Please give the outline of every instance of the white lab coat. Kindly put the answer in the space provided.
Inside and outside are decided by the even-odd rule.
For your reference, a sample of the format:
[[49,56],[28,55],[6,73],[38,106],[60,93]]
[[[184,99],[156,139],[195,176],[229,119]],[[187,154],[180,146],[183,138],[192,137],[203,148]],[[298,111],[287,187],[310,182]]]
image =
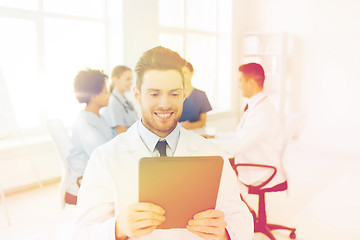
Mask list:
[[[270,187],[283,182],[285,179],[282,167],[281,160],[285,142],[283,118],[281,116],[275,109],[266,95],[262,93],[257,96],[257,100],[252,102],[247,111],[245,111],[237,127],[236,132],[228,133],[221,133],[217,134],[215,142],[230,154],[235,155],[235,163],[249,163],[270,165],[277,168],[277,173],[272,181],[266,187]],[[247,184],[256,184],[268,178],[270,173],[267,169],[266,171],[254,168],[241,168],[239,174],[240,179]]]
[[[140,158],[145,157],[151,157],[153,153],[149,151],[142,141],[139,135],[136,122],[127,132],[119,135],[111,141],[97,148],[92,155],[88,163],[82,182],[78,197],[78,208],[79,216],[76,222],[74,234],[74,240],[115,240],[115,216],[124,211],[128,205],[138,201],[138,163]],[[217,204],[216,208],[222,210],[225,214],[225,219],[228,225],[227,229],[232,239],[233,240],[249,240],[253,238],[253,219],[246,206],[240,199],[235,176],[228,161],[224,161],[224,167],[219,189]],[[218,147],[200,136],[181,127],[179,141],[174,156],[190,156],[221,155]],[[172,240],[197,239],[201,239],[185,229],[172,229],[168,230],[156,230],[150,234],[141,238],[149,240],[166,239]]]

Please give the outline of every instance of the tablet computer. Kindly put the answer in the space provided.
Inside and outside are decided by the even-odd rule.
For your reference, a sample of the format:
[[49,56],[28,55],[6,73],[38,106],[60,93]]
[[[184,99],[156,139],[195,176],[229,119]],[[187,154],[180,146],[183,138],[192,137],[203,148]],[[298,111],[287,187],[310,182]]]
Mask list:
[[198,157],[148,157],[140,159],[139,166],[139,202],[149,202],[160,206],[165,209],[165,214],[166,220],[157,229],[186,228],[188,222],[195,214],[206,210],[215,208],[222,171],[223,165],[223,159],[219,156],[202,156]]

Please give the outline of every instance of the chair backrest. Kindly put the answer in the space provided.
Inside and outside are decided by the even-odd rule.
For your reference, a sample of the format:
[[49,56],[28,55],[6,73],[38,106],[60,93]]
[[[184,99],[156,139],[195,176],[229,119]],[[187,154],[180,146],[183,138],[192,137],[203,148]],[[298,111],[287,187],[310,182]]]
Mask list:
[[281,166],[283,173],[283,175],[288,182],[289,182],[288,173],[287,175],[286,167],[286,163],[288,156],[289,150],[289,146],[293,139],[293,137],[301,119],[301,114],[299,113],[292,113],[287,116],[285,122],[285,139],[282,153],[281,158]]
[[69,153],[72,146],[71,138],[70,137],[67,130],[60,119],[52,119],[47,121],[48,129],[52,138],[52,139],[57,151],[61,158],[65,167],[67,168],[68,166],[66,159]]
[[52,141],[58,154],[61,161],[62,173],[61,181],[59,185],[59,189],[60,205],[61,209],[64,209],[66,204],[65,196],[66,190],[66,180],[68,177],[69,166],[68,165],[66,159],[70,152],[72,145],[71,139],[69,135],[67,130],[60,119],[52,119],[47,121],[48,129],[50,134],[52,138]]

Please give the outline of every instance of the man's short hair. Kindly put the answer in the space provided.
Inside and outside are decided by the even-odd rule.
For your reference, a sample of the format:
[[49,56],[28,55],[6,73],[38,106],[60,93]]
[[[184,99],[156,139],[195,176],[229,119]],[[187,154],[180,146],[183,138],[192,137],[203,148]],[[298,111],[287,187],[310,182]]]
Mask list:
[[263,68],[260,64],[256,63],[247,63],[249,64],[244,64],[239,67],[239,71],[243,74],[246,79],[252,79],[262,88],[263,88],[265,77],[264,69]]
[[103,71],[91,69],[87,69],[79,72],[76,76],[74,80],[74,91],[77,99],[80,103],[84,103],[88,104],[91,98],[92,97],[98,95],[103,89],[105,84],[108,77],[107,75],[103,73]]
[[186,60],[181,57],[178,53],[167,48],[160,46],[151,49],[143,53],[143,54],[137,63],[135,68],[135,72],[137,76],[136,86],[141,91],[141,86],[143,82],[143,77],[146,71],[151,70],[174,70],[178,71],[181,75],[183,86],[184,84],[184,80],[183,76],[182,69],[186,64]]

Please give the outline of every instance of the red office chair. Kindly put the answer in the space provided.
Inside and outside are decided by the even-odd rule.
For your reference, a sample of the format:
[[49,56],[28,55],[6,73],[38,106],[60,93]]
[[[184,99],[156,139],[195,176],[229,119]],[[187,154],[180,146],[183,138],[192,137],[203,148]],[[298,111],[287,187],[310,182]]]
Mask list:
[[259,199],[258,206],[258,212],[256,215],[255,211],[248,206],[253,215],[254,219],[254,231],[263,233],[267,236],[272,240],[276,240],[271,231],[272,230],[280,229],[287,230],[291,231],[290,236],[291,240],[296,238],[296,232],[295,234],[296,229],[280,225],[267,223],[267,220],[265,204],[265,192],[276,192],[288,190],[287,189],[288,186],[286,181],[269,188],[266,188],[266,185],[273,179],[277,172],[277,169],[273,166],[257,164],[234,164],[234,159],[230,159],[230,163],[238,176],[238,167],[250,167],[267,168],[272,170],[271,176],[263,182],[258,185],[248,185],[243,183],[248,189],[248,193],[258,195]]
[[[258,195],[259,199],[258,206],[258,213],[256,214],[254,210],[250,207],[242,197],[241,198],[246,204],[253,215],[254,219],[255,232],[260,232],[266,235],[272,240],[276,240],[271,231],[278,229],[287,230],[291,231],[289,235],[291,239],[296,239],[296,229],[280,225],[267,223],[267,220],[265,204],[265,193],[270,192],[275,192],[284,191],[288,189],[288,184],[287,180],[274,186],[270,187],[266,187],[271,181],[275,177],[277,170],[274,166],[258,164],[243,163],[235,164],[234,158],[230,158],[230,163],[238,177],[238,168],[256,168],[267,169],[271,171],[270,176],[264,181],[257,185],[248,185],[244,183],[238,178],[241,183],[247,187],[249,195],[250,194]],[[300,114],[295,114],[288,117],[286,124],[285,141],[281,158],[282,158],[282,165],[287,152],[288,144],[291,140],[300,119]]]

